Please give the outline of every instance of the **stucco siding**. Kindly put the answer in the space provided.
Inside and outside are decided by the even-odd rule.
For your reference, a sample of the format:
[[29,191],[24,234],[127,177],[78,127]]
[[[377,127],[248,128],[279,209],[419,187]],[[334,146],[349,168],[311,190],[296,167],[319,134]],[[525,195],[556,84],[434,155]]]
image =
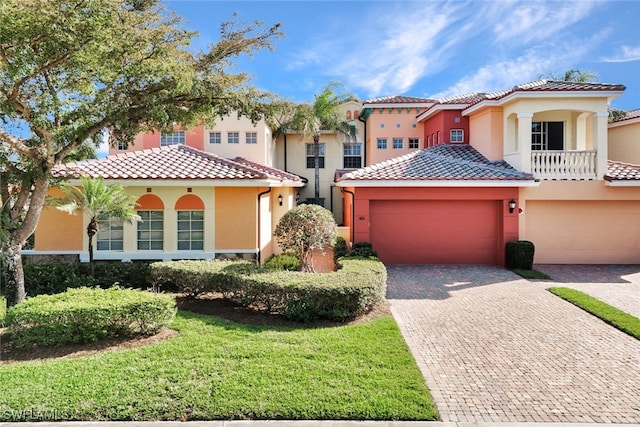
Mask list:
[[640,118],[633,123],[622,125],[610,126],[608,130],[609,155],[609,159],[629,163],[640,164]]
[[258,193],[256,188],[226,187],[218,187],[215,193],[215,245],[217,251],[227,250],[253,249],[257,248],[256,236],[257,230],[257,197]]

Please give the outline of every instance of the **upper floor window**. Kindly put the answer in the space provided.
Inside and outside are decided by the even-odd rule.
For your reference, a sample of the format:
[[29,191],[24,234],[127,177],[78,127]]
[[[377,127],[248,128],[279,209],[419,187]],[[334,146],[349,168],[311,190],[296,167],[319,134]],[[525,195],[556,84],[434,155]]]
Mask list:
[[221,144],[221,133],[219,132],[210,132],[209,135],[209,143],[212,144]]
[[377,149],[387,149],[387,139],[385,138],[378,138],[377,141]]
[[453,143],[460,143],[464,142],[464,134],[462,129],[451,129],[450,132],[450,142]]
[[126,142],[122,141],[118,141],[117,144],[117,150],[123,151],[128,149],[128,145]]
[[160,141],[160,145],[165,146],[177,144],[182,144],[183,146],[186,142],[185,131],[176,131],[172,132],[161,132]]
[[408,145],[410,149],[418,149],[419,147],[419,139],[417,138],[409,138],[408,141]]
[[246,144],[257,144],[257,132],[246,132],[245,138],[246,140]]
[[[315,154],[316,144],[306,144],[306,168],[315,168]],[[317,146],[318,150],[318,154],[319,168],[325,168],[325,144],[320,142]]]
[[564,122],[532,122],[532,132],[531,136],[532,144],[531,149],[539,151],[542,150],[564,150]]
[[239,132],[229,132],[228,135],[228,143],[231,144],[239,144]]
[[352,114],[350,110],[347,110],[346,113],[346,120],[351,120],[352,118]]
[[362,167],[362,144],[356,143],[347,143],[343,145],[343,168],[347,169],[349,168],[353,168],[357,169]]
[[99,230],[97,234],[97,250],[102,251],[123,251],[123,220],[104,216],[98,217],[99,223]]
[[358,120],[359,116],[359,112],[358,110],[354,110],[353,113],[353,118],[354,120]]
[[439,130],[437,133],[437,144],[440,144],[441,142],[441,133]]
[[393,138],[393,149],[403,149],[404,147],[403,138]]

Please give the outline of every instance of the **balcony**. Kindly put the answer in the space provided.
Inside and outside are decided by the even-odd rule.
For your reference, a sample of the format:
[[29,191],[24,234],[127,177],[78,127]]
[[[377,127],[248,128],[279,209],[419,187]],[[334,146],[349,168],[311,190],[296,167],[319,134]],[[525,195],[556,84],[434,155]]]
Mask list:
[[596,150],[578,151],[569,151],[547,150],[545,151],[531,151],[531,171],[536,178],[546,180],[593,180],[597,179],[596,163]]

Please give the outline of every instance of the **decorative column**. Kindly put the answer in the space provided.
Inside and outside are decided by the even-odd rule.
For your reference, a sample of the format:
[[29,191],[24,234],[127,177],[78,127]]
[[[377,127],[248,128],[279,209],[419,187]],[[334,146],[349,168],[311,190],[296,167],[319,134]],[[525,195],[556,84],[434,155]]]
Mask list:
[[517,139],[518,137],[517,145],[519,148],[521,159],[521,165],[520,170],[527,173],[532,173],[531,162],[531,141],[532,121],[533,113],[524,112],[526,113],[518,113],[517,117],[518,119],[518,130]]
[[607,171],[608,147],[608,113],[607,111],[595,113],[594,121],[594,130],[593,134],[594,140],[594,147],[596,150],[596,172],[598,180],[602,180]]

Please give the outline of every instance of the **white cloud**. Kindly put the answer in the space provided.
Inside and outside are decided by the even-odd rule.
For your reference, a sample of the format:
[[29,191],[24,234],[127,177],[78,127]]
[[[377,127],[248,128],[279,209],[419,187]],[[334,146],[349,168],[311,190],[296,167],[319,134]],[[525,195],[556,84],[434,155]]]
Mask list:
[[602,59],[603,62],[627,62],[636,61],[640,60],[640,45],[634,47],[632,46],[622,46],[613,56],[606,58]]
[[496,1],[495,5],[502,6],[500,11],[495,6],[492,10],[496,23],[493,29],[497,42],[509,42],[517,44],[526,44],[537,41],[547,40],[557,33],[586,17],[598,3],[589,1],[576,1],[564,2],[552,1],[518,2],[512,1],[505,7],[506,3]]

